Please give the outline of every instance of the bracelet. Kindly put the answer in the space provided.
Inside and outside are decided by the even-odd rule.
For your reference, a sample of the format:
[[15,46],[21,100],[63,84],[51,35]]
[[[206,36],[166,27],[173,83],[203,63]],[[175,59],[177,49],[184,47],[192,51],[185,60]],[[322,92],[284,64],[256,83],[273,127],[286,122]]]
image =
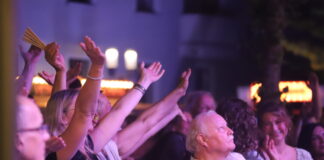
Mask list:
[[92,80],[102,80],[103,76],[95,77],[93,77],[88,74],[87,77],[88,78]]
[[135,83],[133,88],[138,90],[139,91],[143,94],[145,94],[146,90],[143,86],[137,83]]

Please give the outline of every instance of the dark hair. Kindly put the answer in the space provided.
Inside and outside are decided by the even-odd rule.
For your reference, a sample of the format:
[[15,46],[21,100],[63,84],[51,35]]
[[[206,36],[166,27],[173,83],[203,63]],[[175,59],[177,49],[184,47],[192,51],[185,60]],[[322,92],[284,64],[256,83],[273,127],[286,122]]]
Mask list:
[[221,101],[220,102],[217,109],[216,108],[217,113],[221,115],[227,121],[228,125],[234,132],[234,142],[236,145],[235,151],[243,154],[248,152],[249,151],[257,149],[258,145],[257,134],[258,129],[257,126],[257,120],[255,116],[255,114],[251,107],[245,102],[239,99],[235,98],[228,98],[230,99],[225,99]]
[[312,145],[312,136],[315,129],[315,128],[319,126],[324,128],[324,125],[319,123],[311,123],[303,126],[300,134],[299,137],[297,146],[304,149],[308,151],[314,156]]
[[287,112],[284,104],[282,103],[270,102],[262,103],[261,101],[261,103],[257,105],[257,116],[259,123],[258,122],[259,128],[262,128],[263,124],[263,118],[264,114],[269,113],[271,113],[283,120],[286,123],[287,127],[287,128],[291,128],[292,124],[290,117]]
[[197,116],[199,114],[198,107],[197,107],[201,101],[201,100],[204,96],[208,96],[214,99],[216,106],[217,109],[217,103],[214,98],[211,92],[207,91],[193,91],[189,93],[183,98],[182,102],[184,110],[185,111],[189,112],[193,117],[193,118]]

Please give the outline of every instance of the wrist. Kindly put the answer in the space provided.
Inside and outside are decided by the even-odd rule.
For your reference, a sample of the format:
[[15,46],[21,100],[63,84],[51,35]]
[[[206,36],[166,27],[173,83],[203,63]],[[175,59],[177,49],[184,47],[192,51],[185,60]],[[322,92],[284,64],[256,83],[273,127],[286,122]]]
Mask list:
[[91,77],[103,77],[103,73],[104,67],[103,66],[91,65],[90,69],[88,73],[88,76]]
[[140,78],[138,82],[136,83],[142,86],[142,88],[143,86],[146,91],[152,82],[143,78]]

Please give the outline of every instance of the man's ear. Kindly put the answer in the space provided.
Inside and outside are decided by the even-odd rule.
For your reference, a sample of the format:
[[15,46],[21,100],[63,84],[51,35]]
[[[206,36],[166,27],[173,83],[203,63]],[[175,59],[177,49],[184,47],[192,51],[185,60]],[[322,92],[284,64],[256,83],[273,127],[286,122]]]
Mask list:
[[199,142],[197,143],[205,147],[208,147],[207,140],[207,139],[204,135],[200,134],[199,133],[196,137],[196,141]]

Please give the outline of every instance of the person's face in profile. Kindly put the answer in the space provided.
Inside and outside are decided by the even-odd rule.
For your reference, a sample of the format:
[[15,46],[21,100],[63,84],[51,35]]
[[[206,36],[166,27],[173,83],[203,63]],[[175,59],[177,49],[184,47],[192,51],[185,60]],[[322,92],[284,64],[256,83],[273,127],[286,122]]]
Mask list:
[[208,116],[208,121],[206,121],[208,129],[208,134],[206,134],[206,143],[208,144],[208,148],[211,150],[216,150],[222,152],[229,152],[235,149],[234,139],[233,132],[227,125],[227,122],[221,116],[217,114],[214,114],[209,117]]

